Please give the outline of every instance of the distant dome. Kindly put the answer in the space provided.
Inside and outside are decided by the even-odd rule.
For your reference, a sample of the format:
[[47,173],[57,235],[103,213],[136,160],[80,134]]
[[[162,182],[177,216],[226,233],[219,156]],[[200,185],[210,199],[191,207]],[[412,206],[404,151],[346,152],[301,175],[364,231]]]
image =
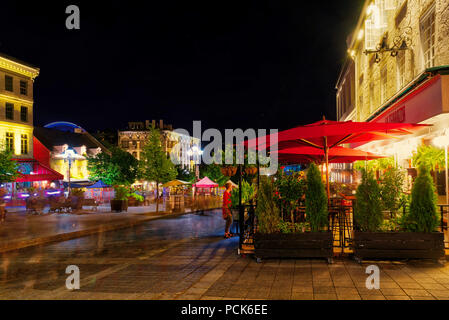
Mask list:
[[70,132],[74,133],[85,132],[85,130],[81,127],[73,123],[64,121],[60,121],[56,122],[53,122],[48,124],[43,127],[47,128],[54,129],[61,131]]

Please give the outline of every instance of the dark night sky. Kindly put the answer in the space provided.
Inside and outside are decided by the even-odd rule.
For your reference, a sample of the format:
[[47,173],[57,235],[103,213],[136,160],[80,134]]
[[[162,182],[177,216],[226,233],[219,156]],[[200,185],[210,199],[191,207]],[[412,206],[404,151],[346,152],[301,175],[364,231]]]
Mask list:
[[[345,39],[356,24],[363,0],[300,1],[231,1],[211,0],[202,2],[192,1],[148,1],[143,3],[130,1],[56,2],[52,5],[36,0],[25,5],[21,0],[2,3],[0,25],[0,51],[40,67],[41,73],[35,83],[35,125],[43,125],[51,121],[64,120],[74,122],[92,131],[99,129],[125,127],[127,121],[161,118],[175,126],[191,130],[193,120],[203,120],[203,127],[226,128],[275,128],[284,129],[318,120],[325,114],[330,120],[335,117],[335,84],[346,50]],[[78,4],[81,12],[81,30],[66,30],[65,25],[65,7],[70,4]]]

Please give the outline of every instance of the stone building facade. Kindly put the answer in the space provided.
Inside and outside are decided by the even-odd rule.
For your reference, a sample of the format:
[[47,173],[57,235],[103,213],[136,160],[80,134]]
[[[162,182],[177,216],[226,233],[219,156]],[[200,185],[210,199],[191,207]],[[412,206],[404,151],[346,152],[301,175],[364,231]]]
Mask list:
[[33,86],[34,80],[39,74],[39,69],[28,64],[7,56],[1,54],[0,62],[0,145],[12,150],[14,158],[25,159],[32,159],[33,155]]
[[[147,121],[135,122],[129,122],[127,130],[118,131],[118,143],[119,147],[133,155],[136,159],[140,160],[144,145],[148,138],[149,134],[149,129],[153,126],[161,131],[162,139],[162,145],[167,155],[173,154],[184,169],[194,170],[199,156],[200,148],[200,143],[199,139],[189,136],[180,134],[174,131],[172,125],[165,124],[162,119],[158,121],[152,120],[153,121],[145,120]],[[177,144],[178,148],[174,149]]]
[[449,0],[371,0],[366,2],[356,28],[347,40],[348,46],[348,56],[337,83],[337,118],[341,120],[367,121],[377,112],[389,103],[395,96],[408,88],[414,81],[433,68],[449,65]]
[[[364,150],[393,157],[398,165],[410,173],[416,172],[412,158],[420,144],[440,146],[439,140],[449,142],[449,0],[366,0],[355,29],[347,39],[347,56],[336,85],[337,119],[341,121],[351,120],[372,122],[417,123],[430,125],[411,135],[407,135],[402,138],[368,143],[358,147]],[[438,177],[437,185],[440,194],[444,194],[445,178]],[[410,175],[407,184],[411,185]]]

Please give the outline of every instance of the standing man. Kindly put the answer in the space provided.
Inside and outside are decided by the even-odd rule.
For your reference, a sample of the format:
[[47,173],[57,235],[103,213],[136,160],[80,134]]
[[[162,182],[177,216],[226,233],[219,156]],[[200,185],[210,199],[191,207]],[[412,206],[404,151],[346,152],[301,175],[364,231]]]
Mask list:
[[231,236],[230,232],[230,227],[233,221],[231,209],[231,200],[232,184],[229,182],[225,184],[226,190],[223,195],[223,202],[222,215],[224,220],[226,220],[225,232],[224,237],[226,238],[230,238]]

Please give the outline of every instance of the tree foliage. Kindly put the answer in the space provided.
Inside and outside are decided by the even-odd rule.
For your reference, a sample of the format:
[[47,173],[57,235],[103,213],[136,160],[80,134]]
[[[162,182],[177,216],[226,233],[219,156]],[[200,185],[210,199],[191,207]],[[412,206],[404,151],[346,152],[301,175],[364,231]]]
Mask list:
[[0,182],[4,183],[11,182],[15,181],[17,177],[21,176],[20,175],[18,171],[18,163],[15,161],[11,160],[12,158],[12,151],[10,151],[4,148],[0,151]]
[[386,158],[382,158],[373,160],[365,161],[356,161],[353,166],[355,170],[360,170],[358,171],[366,170],[375,172],[376,171],[381,170],[385,170],[391,167],[395,167],[395,162],[394,157],[390,157]]
[[[251,203],[251,202],[254,198],[256,193],[256,187],[245,180],[242,180],[242,203],[243,205],[247,205]],[[233,208],[238,208],[239,202],[239,189],[235,187],[232,191],[231,196],[231,203]]]
[[280,206],[286,212],[290,215],[290,219],[293,224],[294,222],[294,212],[298,207],[306,191],[306,183],[303,172],[295,172],[291,171],[286,173],[282,172],[277,177],[275,184],[276,190],[276,194],[278,198],[278,202]]
[[175,179],[177,175],[177,171],[173,163],[167,156],[162,146],[161,139],[161,135],[159,130],[153,127],[152,126],[150,133],[141,153],[140,170],[140,175],[144,180],[157,182],[157,191],[159,191],[159,184],[167,182]]
[[226,177],[222,174],[221,170],[221,166],[213,163],[208,165],[206,164],[201,164],[200,169],[200,177],[202,178],[207,177],[214,181],[218,183],[218,181],[226,180],[230,179]]
[[441,170],[445,168],[445,159],[444,150],[434,147],[436,146],[422,144],[422,145],[418,146],[417,151],[413,153],[412,161],[414,166],[419,168],[423,166],[429,168],[434,171]]
[[386,169],[384,173],[380,188],[382,203],[384,209],[393,213],[396,213],[403,204],[404,200],[403,191],[404,175],[399,168],[395,167],[391,167]]
[[438,212],[436,206],[437,198],[433,181],[428,169],[424,166],[420,166],[418,174],[415,180],[412,190],[410,208],[409,214],[404,219],[404,226],[408,231],[417,232],[433,232],[438,224]]
[[117,147],[113,147],[110,149],[111,153],[102,152],[92,157],[88,157],[88,169],[91,180],[101,180],[105,183],[111,185],[130,185],[134,183],[138,176],[138,161],[131,154]]
[[195,178],[195,172],[191,171],[190,171],[187,169],[182,168],[182,166],[180,165],[176,165],[178,166],[175,166],[177,171],[177,175],[176,179],[177,179],[188,182],[194,182]]
[[312,232],[316,232],[321,231],[324,227],[328,225],[328,216],[327,197],[324,184],[323,184],[321,176],[320,171],[316,165],[312,163],[308,170],[307,175],[307,187],[305,192],[306,198],[305,197],[306,211],[306,219],[310,224]]
[[362,170],[362,181],[357,189],[356,196],[356,201],[354,213],[354,219],[357,226],[363,231],[375,232],[378,231],[383,221],[380,187],[375,179],[372,171],[366,170]]
[[281,220],[280,211],[275,200],[273,196],[275,191],[275,187],[269,178],[264,177],[261,181],[259,190],[258,191],[258,196],[256,212],[259,230],[260,233],[267,234],[274,233],[279,231],[279,224]]

